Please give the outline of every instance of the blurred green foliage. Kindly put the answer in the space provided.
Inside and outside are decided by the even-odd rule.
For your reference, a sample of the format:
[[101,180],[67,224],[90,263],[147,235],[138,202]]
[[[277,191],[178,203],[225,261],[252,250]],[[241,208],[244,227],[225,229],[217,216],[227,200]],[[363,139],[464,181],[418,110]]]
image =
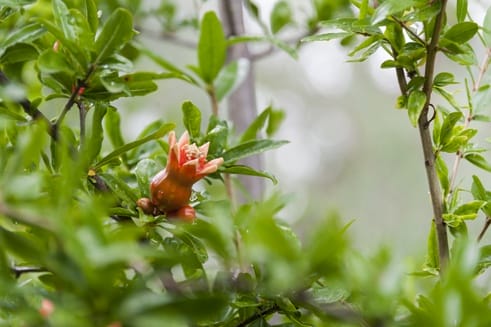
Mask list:
[[[289,1],[277,1],[267,22],[260,22],[265,36],[226,39],[217,13],[210,11],[201,16],[181,18],[178,1],[161,1],[158,11],[146,12],[142,1],[51,0],[3,1],[0,13],[0,326],[369,326],[489,326],[491,322],[488,279],[484,273],[490,264],[490,245],[479,246],[467,232],[466,223],[483,214],[489,224],[490,193],[476,175],[469,189],[470,201],[460,196],[466,190],[456,189],[442,153],[451,153],[485,170],[490,170],[482,150],[470,142],[476,132],[467,125],[472,120],[488,120],[489,84],[482,83],[464,106],[459,104],[445,87],[456,82],[450,72],[441,72],[434,77],[433,90],[445,97],[449,106],[434,108],[433,143],[445,210],[444,219],[452,234],[451,260],[441,276],[434,224],[429,221],[428,254],[423,267],[393,256],[390,248],[384,248],[367,258],[352,247],[348,225],[332,212],[300,238],[281,218],[280,210],[288,210],[289,198],[278,191],[263,200],[239,204],[224,195],[230,175],[241,174],[264,177],[276,182],[273,174],[239,164],[240,159],[277,148],[287,142],[272,139],[284,115],[272,107],[265,108],[242,135],[236,135],[218,112],[206,116],[191,100],[182,99],[182,123],[198,146],[210,141],[208,159],[224,157],[224,165],[206,180],[219,191],[195,191],[191,199],[199,217],[192,225],[163,215],[146,215],[135,205],[139,198],[148,196],[150,179],[166,164],[169,148],[163,137],[181,123],[152,121],[133,142],[124,140],[116,99],[145,95],[157,89],[156,79],[179,79],[202,90],[216,106],[242,81],[244,62],[225,63],[227,47],[238,42],[265,41],[293,55],[297,49],[280,39],[280,31],[299,23],[294,21]],[[350,54],[362,61],[379,49],[388,51],[392,58],[381,67],[401,69],[411,78],[399,102],[415,125],[427,98],[421,88],[425,78],[418,72],[426,59],[427,40],[443,2],[381,0],[377,8],[368,1],[352,1],[355,11],[348,1],[314,0],[310,21],[302,22],[310,33],[327,28],[304,41],[321,41],[340,38],[343,42],[362,39]],[[195,28],[200,32],[196,50],[196,65],[183,69],[139,43],[135,25],[150,15],[158,17],[163,31],[175,33],[184,28]],[[475,67],[474,51],[468,42],[478,36],[489,49],[490,13],[482,26],[467,20],[467,1],[458,0],[457,22],[442,29],[439,50],[458,64]],[[162,72],[134,71],[133,64],[137,56],[146,56],[161,66]],[[260,21],[255,2],[247,1],[248,10]],[[75,121],[64,119],[72,111],[79,111]],[[257,139],[262,132],[267,138]]]

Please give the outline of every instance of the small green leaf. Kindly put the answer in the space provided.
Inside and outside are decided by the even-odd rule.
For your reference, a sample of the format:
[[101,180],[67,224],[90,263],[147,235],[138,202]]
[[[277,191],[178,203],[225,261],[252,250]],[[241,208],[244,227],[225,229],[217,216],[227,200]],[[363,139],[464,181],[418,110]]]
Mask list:
[[407,0],[403,1],[395,0],[386,0],[378,6],[376,10],[372,17],[372,24],[376,24],[387,18],[387,17],[405,10],[420,3],[420,1],[416,0]]
[[458,23],[452,26],[443,36],[443,38],[447,39],[459,44],[467,42],[474,37],[478,30],[478,26],[475,22],[464,22]]
[[345,38],[354,35],[354,33],[346,32],[335,32],[331,33],[326,33],[314,35],[309,36],[302,38],[301,42],[305,42],[324,41],[328,41],[341,38]]
[[419,90],[416,90],[411,92],[408,98],[408,102],[407,106],[408,110],[408,114],[411,124],[415,127],[417,126],[418,120],[420,116],[426,102],[426,97],[425,93]]
[[204,142],[210,142],[209,153],[217,156],[221,156],[223,149],[226,148],[229,129],[228,128],[227,122],[223,120],[219,120],[216,116],[211,116],[207,129],[207,132],[204,138]]
[[289,4],[285,1],[280,1],[276,3],[271,12],[270,18],[271,26],[271,30],[273,34],[277,33],[292,21],[292,11]]
[[219,170],[220,173],[222,173],[244,175],[263,177],[270,179],[275,185],[277,184],[277,180],[274,175],[271,174],[264,171],[258,171],[248,166],[242,165],[228,165],[226,166],[222,166]]
[[136,48],[143,54],[148,57],[157,64],[164,69],[170,72],[175,73],[175,77],[196,86],[199,86],[199,84],[193,77],[177,67],[167,60],[153,52],[139,43],[135,43]]
[[131,204],[135,205],[139,197],[135,190],[132,189],[125,181],[110,174],[104,173],[99,175],[106,183],[111,190],[116,195],[127,204]]
[[468,1],[466,0],[457,0],[457,6],[456,11],[457,21],[460,23],[464,21],[467,15],[468,5]]
[[84,0],[84,7],[85,15],[90,26],[92,32],[95,33],[97,32],[99,21],[97,5],[96,6],[95,0]]
[[433,82],[435,86],[441,87],[452,84],[456,84],[453,74],[447,72],[443,72],[436,75]]
[[449,181],[448,170],[447,166],[445,162],[440,155],[438,156],[437,156],[435,161],[437,174],[444,194],[445,196],[448,194],[449,190],[449,186],[450,182]]
[[272,111],[272,108],[273,107],[269,106],[260,114],[253,121],[244,132],[241,137],[240,140],[241,143],[252,140],[256,139],[257,137],[258,132],[263,128],[269,118]]
[[425,268],[435,269],[439,269],[439,264],[438,245],[436,233],[435,223],[433,222],[432,221],[430,230],[427,241],[427,252],[424,264]]
[[483,23],[483,36],[486,47],[491,48],[491,6],[487,8],[486,14]]
[[223,68],[220,72],[215,81],[215,93],[218,101],[220,101],[226,96],[235,90],[244,80],[248,74],[250,70],[250,65],[247,59],[242,58],[232,62]]
[[133,36],[133,19],[131,14],[127,9],[117,8],[110,16],[104,24],[96,40],[95,47],[97,55],[95,62],[98,63],[108,58],[125,45]]
[[0,63],[5,65],[25,62],[28,61],[35,60],[39,57],[39,53],[37,49],[33,46],[29,44],[23,43],[18,43],[14,45],[6,49],[6,50],[0,58]]
[[226,151],[221,155],[223,158],[225,163],[231,163],[237,160],[257,154],[269,150],[277,148],[290,142],[286,141],[279,141],[269,140],[252,140],[238,145]]
[[209,11],[204,16],[201,23],[200,34],[198,45],[198,61],[202,79],[208,84],[212,84],[225,63],[226,55],[227,43],[221,23],[217,16],[213,11]]
[[124,153],[128,152],[130,150],[150,141],[158,139],[162,137],[175,128],[175,124],[170,123],[160,126],[159,130],[147,136],[135,141],[128,143],[117,149],[113,151],[107,155],[94,165],[93,169],[98,169],[116,159]]
[[97,102],[93,108],[93,112],[92,127],[90,136],[88,140],[87,147],[87,159],[90,164],[96,159],[100,152],[102,147],[102,143],[104,138],[104,133],[102,125],[104,117],[107,111],[107,104],[103,103]]
[[54,74],[62,72],[72,75],[74,73],[73,69],[73,65],[68,62],[63,54],[56,52],[51,49],[48,49],[41,53],[38,60],[38,65],[41,72],[48,74]]
[[463,118],[463,114],[460,112],[452,112],[446,116],[442,125],[439,140],[435,140],[435,143],[445,145],[453,135],[452,136],[452,132],[456,123]]
[[491,217],[491,202],[487,202],[491,199],[491,197],[489,193],[484,187],[478,176],[474,175],[471,177],[473,178],[473,182],[471,188],[471,192],[474,198],[474,199],[479,200],[486,201],[486,203],[481,209],[487,217]]
[[191,101],[185,101],[182,105],[183,119],[183,123],[192,138],[197,138],[200,136],[201,124],[201,112],[198,107],[194,105]]
[[115,107],[111,106],[107,108],[107,112],[105,118],[105,129],[111,143],[114,148],[118,148],[124,145],[124,141],[121,130],[120,116],[119,113]]
[[3,54],[6,49],[15,44],[22,43],[28,43],[39,38],[45,33],[46,33],[46,29],[42,25],[38,23],[31,24],[25,25],[18,29],[10,33],[8,37],[3,40],[0,44],[0,55]]
[[52,0],[53,11],[54,21],[56,25],[60,28],[66,38],[72,41],[76,41],[75,35],[73,31],[73,26],[70,21],[71,18],[69,10],[63,0]]
[[[474,218],[477,216],[477,212],[486,204],[486,201],[478,200],[474,200],[469,202],[462,205],[455,209],[453,213],[460,216],[469,217],[470,217],[471,214]],[[470,219],[468,218],[462,218],[465,219]]]
[[491,166],[487,160],[481,155],[476,153],[472,153],[465,155],[465,157],[463,157],[471,163],[480,168],[489,172],[491,172]]
[[149,185],[152,179],[159,171],[161,169],[157,163],[157,162],[151,159],[144,159],[139,161],[134,170],[139,187],[140,192],[141,196],[149,196]]

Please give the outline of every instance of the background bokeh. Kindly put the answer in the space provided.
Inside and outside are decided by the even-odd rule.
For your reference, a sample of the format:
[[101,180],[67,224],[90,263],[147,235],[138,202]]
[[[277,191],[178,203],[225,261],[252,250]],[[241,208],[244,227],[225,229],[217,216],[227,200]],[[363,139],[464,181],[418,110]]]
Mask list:
[[[389,244],[398,253],[420,256],[424,249],[431,218],[431,209],[420,145],[418,130],[410,125],[405,111],[394,109],[398,90],[394,70],[380,70],[380,64],[386,59],[383,53],[377,53],[365,63],[347,63],[349,49],[341,46],[337,41],[304,44],[300,50],[298,61],[279,51],[255,63],[259,111],[271,104],[286,111],[286,118],[276,138],[289,140],[291,144],[267,154],[267,170],[278,178],[279,185],[268,185],[268,192],[280,191],[292,195],[291,201],[281,214],[301,233],[314,225],[315,220],[324,218],[329,211],[337,211],[346,221],[355,220],[350,229],[356,245],[363,251],[372,251],[381,244]],[[117,104],[127,113],[122,117],[128,137],[135,137],[146,124],[157,118],[180,121],[180,104],[187,99],[194,101],[208,115],[210,110],[206,95],[182,82],[169,80],[160,82],[158,92],[142,98],[126,99]],[[193,50],[141,33],[141,40],[158,53],[182,67],[197,62]],[[469,1],[469,9],[474,20],[480,24],[491,1]],[[437,71],[450,70],[462,82],[467,72],[439,56]],[[469,188],[473,168],[464,162],[457,181],[462,188]],[[308,1],[297,0],[295,12],[299,19],[308,16]],[[267,18],[275,0],[256,0],[263,16]],[[490,134],[489,125],[473,123],[473,127],[480,127],[479,141],[487,146],[485,140]],[[148,61],[143,59],[138,62],[139,68],[160,70]],[[248,17],[247,26],[251,34],[259,33],[259,27]],[[181,1],[184,10],[196,10],[196,1]],[[291,28],[283,33],[287,39],[300,34],[297,28]],[[151,20],[140,22],[150,32],[157,23]],[[208,1],[199,10],[216,7],[216,2]],[[455,8],[455,1],[449,1],[449,20]],[[477,58],[482,58],[483,48],[476,42]],[[481,227],[482,222],[475,222],[470,229],[477,232]],[[464,95],[464,89],[462,84],[455,86],[454,91]],[[198,36],[190,32],[184,38],[193,39]],[[483,181],[491,182],[481,170]],[[433,102],[438,104],[441,99],[435,98]],[[449,164],[454,158],[448,157]]]

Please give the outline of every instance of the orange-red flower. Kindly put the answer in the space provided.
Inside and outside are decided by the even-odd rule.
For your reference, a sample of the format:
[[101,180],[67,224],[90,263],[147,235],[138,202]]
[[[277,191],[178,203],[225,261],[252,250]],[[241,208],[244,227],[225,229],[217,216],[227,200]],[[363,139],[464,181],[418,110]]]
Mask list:
[[[151,199],[140,199],[137,204],[147,213],[153,212],[154,214],[165,213],[170,215],[174,214],[178,215],[185,211],[189,214],[189,201],[192,190],[192,185],[207,175],[216,172],[218,168],[223,162],[223,158],[218,158],[208,161],[206,159],[209,147],[209,142],[199,147],[194,143],[190,144],[189,135],[186,131],[177,142],[174,130],[169,133],[169,152],[167,164],[165,169],[161,171],[152,179],[150,187]],[[188,221],[191,215],[187,214]]]

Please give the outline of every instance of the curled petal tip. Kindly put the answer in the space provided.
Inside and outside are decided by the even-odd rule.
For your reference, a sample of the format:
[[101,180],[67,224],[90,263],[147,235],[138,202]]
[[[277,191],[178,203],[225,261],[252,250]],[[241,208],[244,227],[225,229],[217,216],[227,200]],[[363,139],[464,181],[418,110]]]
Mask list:
[[206,157],[208,153],[210,143],[208,142],[206,142],[206,143],[202,145],[199,147],[199,151],[203,154],[204,157]]
[[185,131],[180,138],[178,142],[179,149],[180,147],[181,149],[184,145],[189,144],[189,133],[186,131]]

